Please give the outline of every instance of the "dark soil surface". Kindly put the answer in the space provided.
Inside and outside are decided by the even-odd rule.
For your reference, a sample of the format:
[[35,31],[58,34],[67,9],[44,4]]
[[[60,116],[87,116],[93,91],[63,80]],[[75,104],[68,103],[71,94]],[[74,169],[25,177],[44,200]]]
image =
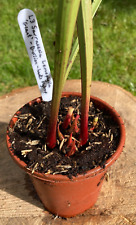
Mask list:
[[[98,166],[104,167],[107,159],[115,152],[119,142],[120,134],[119,128],[115,121],[111,117],[106,111],[102,111],[96,107],[94,103],[90,101],[89,120],[89,124],[88,128],[89,132],[89,136],[88,143],[84,146],[81,147],[79,143],[79,134],[80,132],[73,134],[73,140],[75,140],[76,149],[75,153],[69,156],[70,149],[66,147],[70,134],[70,125],[64,130],[62,126],[64,119],[68,111],[69,106],[72,106],[74,108],[72,121],[71,124],[78,113],[80,116],[80,109],[81,101],[80,97],[74,97],[70,96],[69,98],[64,97],[61,99],[60,110],[58,120],[58,124],[60,124],[60,130],[63,135],[64,140],[60,140],[59,136],[57,136],[57,142],[56,147],[52,150],[48,149],[46,143],[46,139],[48,127],[50,112],[51,103],[42,101],[38,103],[36,102],[32,104],[26,104],[23,108],[19,109],[20,113],[17,115],[18,119],[13,128],[9,128],[9,135],[13,150],[15,155],[16,155],[27,164],[27,167],[31,169],[32,173],[36,171],[47,174],[62,174],[66,175],[70,178],[73,176],[77,176],[77,174],[81,174],[85,173],[89,170]],[[79,119],[77,124],[80,130],[80,118]],[[94,125],[95,118],[99,121]]]

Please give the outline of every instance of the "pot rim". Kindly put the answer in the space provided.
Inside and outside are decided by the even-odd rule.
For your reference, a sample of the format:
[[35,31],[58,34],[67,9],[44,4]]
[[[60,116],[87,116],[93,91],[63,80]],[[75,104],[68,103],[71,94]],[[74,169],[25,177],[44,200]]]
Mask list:
[[[84,174],[80,174],[75,177],[72,177],[72,179],[69,179],[67,175],[55,174],[56,175],[50,174],[46,174],[37,172],[35,171],[32,175],[32,171],[31,170],[27,168],[27,164],[23,161],[19,159],[15,154],[14,156],[13,150],[11,146],[11,144],[9,140],[10,139],[8,133],[9,127],[13,126],[17,120],[17,119],[16,115],[19,114],[20,111],[19,110],[14,114],[9,123],[7,130],[6,138],[7,142],[7,146],[10,154],[14,161],[30,175],[34,177],[45,181],[56,182],[67,182],[83,180],[89,178],[90,176],[92,177],[96,175],[105,171],[106,172],[108,167],[114,163],[117,159],[123,150],[123,149],[125,142],[125,128],[124,123],[118,112],[110,105],[106,102],[99,98],[94,96],[90,96],[90,99],[97,104],[101,103],[101,106],[106,108],[114,118],[118,124],[119,125],[120,133],[120,140],[117,148],[115,152],[105,163],[105,168],[102,168],[99,166],[88,171]],[[63,92],[62,95],[62,97],[67,97],[71,95],[77,96],[81,97],[81,93],[77,92]],[[41,99],[43,98],[39,97],[37,98],[36,98],[29,102],[41,101]],[[21,109],[23,107],[22,105]]]

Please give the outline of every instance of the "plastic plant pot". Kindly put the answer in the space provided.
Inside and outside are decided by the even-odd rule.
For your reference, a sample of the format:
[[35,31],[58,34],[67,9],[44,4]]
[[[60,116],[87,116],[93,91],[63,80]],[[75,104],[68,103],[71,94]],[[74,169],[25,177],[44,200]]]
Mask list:
[[[96,203],[100,190],[102,186],[104,176],[109,166],[111,166],[117,159],[120,155],[123,149],[125,141],[125,127],[123,121],[120,116],[113,107],[108,104],[102,100],[95,97],[91,96],[91,99],[99,109],[104,109],[112,116],[114,121],[118,124],[120,131],[120,138],[118,146],[114,154],[106,161],[104,169],[99,166],[89,171],[85,174],[81,174],[76,177],[70,179],[65,175],[56,174],[56,175],[40,173],[35,171],[32,175],[31,170],[27,168],[27,166],[24,161],[22,161],[15,155],[11,145],[8,133],[9,128],[14,126],[17,119],[16,115],[19,114],[20,110],[15,113],[10,122],[7,131],[7,144],[9,152],[14,161],[29,175],[32,181],[36,191],[43,204],[47,210],[56,215],[63,217],[72,217],[83,212],[91,207]],[[61,95],[68,97],[69,95],[80,96],[82,95],[79,93],[64,93]],[[33,99],[29,104],[33,104],[36,100],[37,102],[41,101],[41,98]]]

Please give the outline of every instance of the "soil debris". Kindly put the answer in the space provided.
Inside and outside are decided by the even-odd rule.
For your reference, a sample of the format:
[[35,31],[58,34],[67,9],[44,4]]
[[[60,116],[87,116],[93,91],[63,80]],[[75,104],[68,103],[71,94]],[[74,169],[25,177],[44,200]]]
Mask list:
[[[70,96],[69,98],[63,97],[61,100],[59,114],[58,119],[57,142],[56,147],[52,150],[48,149],[46,142],[46,138],[48,130],[48,126],[50,117],[50,112],[51,102],[34,102],[31,104],[27,104],[19,110],[21,112],[17,116],[18,119],[13,129],[9,128],[9,135],[13,150],[15,155],[16,155],[27,164],[27,166],[33,173],[36,171],[46,174],[60,174],[67,175],[70,179],[73,176],[77,176],[78,174],[85,173],[89,170],[94,168],[98,166],[104,167],[107,160],[115,151],[118,145],[120,136],[120,131],[118,126],[111,116],[109,115],[107,111],[104,111],[99,108],[91,101],[90,103],[88,125],[89,134],[88,143],[84,146],[80,146],[80,133],[81,111],[81,101],[80,97],[76,97]],[[68,126],[67,129],[63,129],[62,125],[69,109],[69,107],[73,107],[71,121]],[[71,135],[69,132],[70,126],[74,127]],[[69,147],[65,147],[67,143]],[[71,154],[68,153],[71,151]]]

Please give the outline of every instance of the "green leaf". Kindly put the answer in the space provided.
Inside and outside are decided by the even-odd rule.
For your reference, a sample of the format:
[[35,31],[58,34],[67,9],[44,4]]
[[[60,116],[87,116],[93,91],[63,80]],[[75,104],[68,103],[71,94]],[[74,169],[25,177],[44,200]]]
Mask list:
[[65,75],[65,80],[66,80],[68,76],[74,62],[76,57],[79,50],[79,46],[78,39],[77,37],[75,41],[70,55],[68,64]]
[[93,18],[96,13],[102,1],[103,0],[94,0],[92,4],[92,16]]
[[[76,39],[73,46],[69,60],[69,62],[66,72],[65,76],[65,80],[66,80],[71,69],[76,57],[79,50],[79,46],[78,39],[77,37]],[[92,18],[94,17],[98,9],[100,4],[102,1],[103,0],[94,0],[92,4]]]

